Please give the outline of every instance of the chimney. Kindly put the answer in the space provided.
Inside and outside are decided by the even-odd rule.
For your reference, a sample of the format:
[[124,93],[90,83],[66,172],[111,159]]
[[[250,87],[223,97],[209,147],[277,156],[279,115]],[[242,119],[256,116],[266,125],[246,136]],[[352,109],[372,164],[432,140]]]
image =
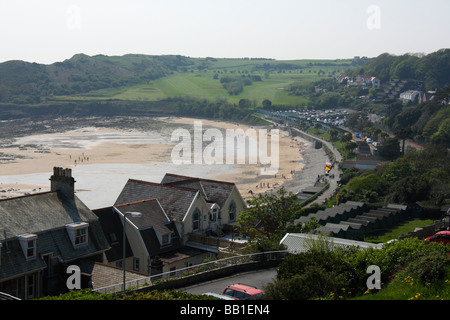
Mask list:
[[60,167],[53,167],[53,174],[50,178],[51,184],[51,191],[60,191],[66,196],[70,198],[74,198],[75,189],[74,184],[75,186],[75,181],[72,175],[72,170],[68,168],[64,169]]

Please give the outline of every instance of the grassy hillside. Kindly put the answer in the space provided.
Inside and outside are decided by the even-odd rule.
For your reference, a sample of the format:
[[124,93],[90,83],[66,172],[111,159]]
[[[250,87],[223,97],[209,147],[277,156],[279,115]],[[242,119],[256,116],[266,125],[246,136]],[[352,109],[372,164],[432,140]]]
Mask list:
[[[266,99],[277,105],[306,105],[307,98],[290,95],[287,89],[289,85],[295,82],[310,82],[325,78],[329,78],[343,71],[351,66],[350,60],[305,60],[283,61],[264,59],[258,60],[240,59],[190,58],[189,63],[168,75],[133,85],[105,88],[77,94],[54,96],[59,100],[85,100],[108,99],[154,101],[167,98],[186,96],[208,100],[225,99],[233,103],[237,103],[242,99],[248,99],[255,106],[259,106]],[[224,77],[231,77],[247,79],[254,78],[259,79],[243,87],[242,91],[237,94],[230,94],[224,87],[220,80]]]
[[[293,83],[309,82],[332,77],[352,66],[352,60],[301,60],[281,61],[270,59],[240,59],[192,58],[181,56],[156,56],[132,54],[121,56],[112,56],[78,54],[69,59],[48,65],[43,65],[18,61],[10,61],[0,64],[0,103],[40,103],[54,101],[77,101],[114,99],[121,100],[154,101],[162,99],[178,97],[188,97],[211,100],[225,99],[232,103],[237,103],[242,99],[248,99],[254,106],[260,105],[265,98],[275,104],[296,106],[306,104],[307,98],[290,95],[286,88]],[[223,78],[232,78],[233,82],[225,86]]]

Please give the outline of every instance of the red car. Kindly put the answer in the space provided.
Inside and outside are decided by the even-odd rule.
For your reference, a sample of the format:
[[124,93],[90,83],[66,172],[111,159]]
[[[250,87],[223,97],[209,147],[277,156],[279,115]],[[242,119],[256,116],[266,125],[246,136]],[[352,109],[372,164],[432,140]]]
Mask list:
[[242,284],[234,284],[225,288],[222,294],[234,298],[232,299],[240,300],[244,299],[255,298],[265,293],[261,290],[254,287]]
[[450,244],[450,231],[442,231],[438,232],[432,236],[426,238],[427,241],[434,242],[442,243],[446,244]]

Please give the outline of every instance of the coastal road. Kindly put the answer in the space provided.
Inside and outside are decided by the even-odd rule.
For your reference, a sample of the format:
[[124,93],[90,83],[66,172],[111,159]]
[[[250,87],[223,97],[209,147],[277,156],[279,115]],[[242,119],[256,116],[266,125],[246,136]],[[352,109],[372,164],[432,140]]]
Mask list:
[[[305,152],[304,163],[305,161],[305,167],[301,170],[293,175],[292,179],[283,183],[283,186],[288,192],[297,193],[301,192],[305,188],[314,185],[319,175],[323,175],[325,170],[325,164],[329,159],[325,152],[324,148],[316,149],[314,147],[314,143],[309,141],[310,146],[308,148]],[[333,175],[334,173],[334,178],[327,178],[330,186],[325,192],[312,202],[309,205],[313,203],[322,203],[327,198],[333,195],[335,190],[338,186],[337,182],[342,172],[339,168],[339,164],[343,159],[343,158],[339,151],[334,147],[332,143],[319,138],[318,137],[307,133],[298,129],[291,127],[292,130],[299,132],[304,135],[320,141],[330,149],[334,154],[336,163],[329,173]],[[271,120],[264,119],[274,124],[276,123]]]
[[[309,136],[322,142],[322,144],[327,146],[333,153],[335,158],[335,164],[331,170],[329,171],[329,175],[328,180],[330,187],[321,194],[313,203],[322,203],[326,199],[334,195],[334,191],[338,188],[338,182],[340,175],[343,171],[339,169],[339,164],[343,159],[341,153],[336,149],[332,143],[319,138],[294,128],[294,130],[300,132],[304,135]],[[323,167],[325,166],[325,162],[322,162],[322,170],[320,174],[324,173],[323,172]],[[333,174],[335,178],[330,178]],[[328,157],[326,156],[327,161],[328,161]],[[326,152],[322,150],[324,154]]]
[[237,283],[241,283],[253,286],[263,290],[268,283],[273,281],[276,277],[276,268],[271,268],[269,269],[259,270],[236,274],[231,276],[210,281],[187,287],[180,289],[188,293],[195,294],[202,294],[207,292],[211,292],[221,294],[225,288],[229,285]]

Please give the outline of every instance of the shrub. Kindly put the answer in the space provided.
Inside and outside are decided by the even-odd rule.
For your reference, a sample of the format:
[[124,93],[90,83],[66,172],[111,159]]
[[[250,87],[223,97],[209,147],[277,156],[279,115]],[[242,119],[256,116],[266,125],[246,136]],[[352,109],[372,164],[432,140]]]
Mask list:
[[435,283],[442,278],[445,273],[445,268],[446,260],[445,256],[433,252],[429,254],[424,256],[423,256],[416,260],[411,262],[407,269],[407,273],[411,276],[420,280],[424,284],[430,284]]

